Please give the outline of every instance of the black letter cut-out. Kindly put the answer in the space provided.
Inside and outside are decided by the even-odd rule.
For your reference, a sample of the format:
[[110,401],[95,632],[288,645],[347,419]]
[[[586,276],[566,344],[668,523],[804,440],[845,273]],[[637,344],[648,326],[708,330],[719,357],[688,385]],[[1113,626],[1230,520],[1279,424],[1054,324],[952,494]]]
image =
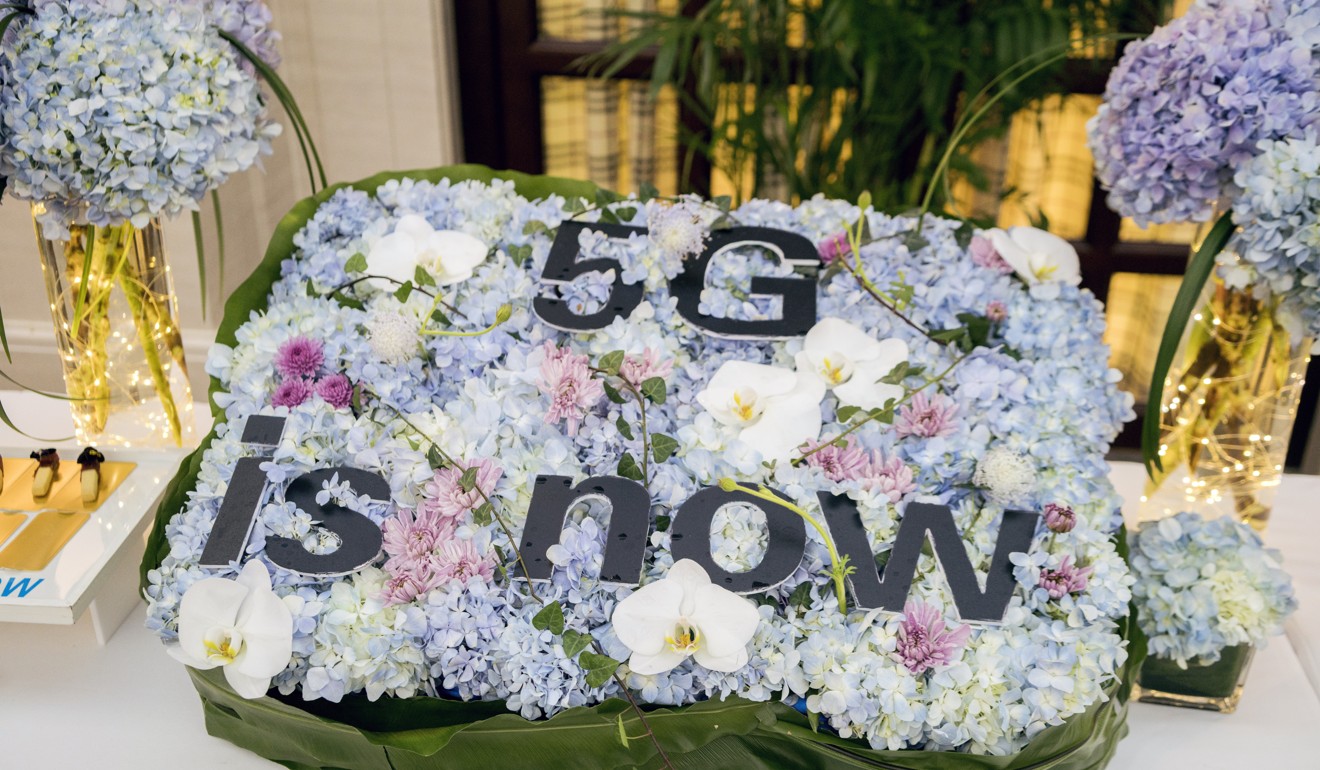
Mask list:
[[388,501],[390,497],[389,483],[377,474],[350,465],[313,470],[295,479],[286,490],[285,499],[310,515],[314,524],[335,534],[340,540],[339,548],[330,553],[316,554],[308,552],[300,540],[283,537],[269,537],[266,542],[266,550],[271,563],[304,575],[332,576],[352,573],[372,563],[380,554],[383,540],[380,527],[365,515],[330,502],[320,506],[315,499],[323,484],[337,474],[341,482],[348,481],[355,495],[366,495],[377,501]]
[[910,590],[927,533],[951,591],[959,619],[969,622],[1000,623],[1015,586],[1009,554],[1028,550],[1035,532],[1038,514],[1006,509],[985,585],[982,590],[955,523],[952,512],[947,506],[914,502],[907,505],[882,576],[878,574],[856,503],[847,497],[819,491],[818,498],[837,547],[855,569],[849,579],[859,610],[881,609],[892,612],[902,612]]
[[782,318],[766,320],[747,320],[709,316],[702,313],[699,306],[708,267],[711,261],[725,252],[741,246],[761,246],[777,253],[784,262],[794,266],[820,267],[821,262],[816,246],[804,236],[787,231],[762,227],[734,227],[712,231],[709,242],[700,255],[684,260],[684,271],[670,281],[669,292],[677,301],[677,311],[687,322],[711,335],[737,339],[781,339],[805,335],[816,322],[816,279],[804,277],[752,277],[750,284],[751,295],[782,296]]
[[223,499],[199,562],[202,567],[226,567],[232,562],[241,560],[265,490],[266,478],[259,466],[269,458],[271,449],[280,442],[286,418],[277,416],[253,415],[247,418],[241,440],[244,444],[256,446],[259,450],[257,455],[239,459],[232,474]]
[[647,233],[645,228],[605,223],[566,221],[560,224],[548,255],[542,276],[542,282],[553,285],[565,284],[588,272],[614,270],[615,274],[610,296],[599,311],[585,315],[577,315],[562,298],[539,296],[533,300],[534,311],[543,321],[553,327],[570,332],[590,331],[605,328],[617,317],[627,318],[641,302],[644,293],[642,284],[624,284],[622,274],[622,267],[616,259],[598,258],[577,261],[580,250],[579,235],[584,230],[599,231],[612,238],[626,238],[635,233]]
[[[671,550],[674,560],[691,559],[704,568],[714,583],[736,593],[745,594],[769,590],[788,579],[801,563],[806,548],[807,536],[804,519],[788,508],[776,505],[742,491],[725,491],[717,487],[708,487],[700,490],[680,506],[674,514],[671,538]],[[743,503],[759,509],[765,513],[768,532],[767,550],[760,563],[748,571],[735,573],[723,568],[714,561],[710,546],[710,529],[713,518],[719,509],[734,503]],[[782,493],[770,490],[781,497]]]
[[521,539],[521,563],[514,572],[532,580],[550,580],[553,565],[547,557],[547,549],[560,541],[569,510],[584,499],[602,499],[611,506],[600,577],[601,581],[636,586],[640,580],[649,528],[650,496],[645,487],[633,480],[610,476],[590,477],[574,487],[570,476],[537,476]]

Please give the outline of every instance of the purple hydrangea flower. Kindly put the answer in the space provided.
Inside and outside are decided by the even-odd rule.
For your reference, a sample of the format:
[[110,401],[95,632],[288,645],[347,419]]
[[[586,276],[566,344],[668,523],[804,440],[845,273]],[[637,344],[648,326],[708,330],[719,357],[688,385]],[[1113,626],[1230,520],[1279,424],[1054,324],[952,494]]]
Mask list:
[[303,378],[312,377],[318,372],[324,361],[324,351],[321,343],[299,335],[280,345],[275,358],[275,366],[282,376],[289,378]]
[[1278,2],[1204,2],[1128,48],[1110,76],[1099,112],[1088,124],[1088,139],[1095,158],[1097,179],[1109,190],[1108,205],[1141,224],[1187,220],[1206,221],[1216,206],[1238,195],[1233,171],[1254,156],[1258,142],[1299,134],[1320,115],[1316,60],[1308,40],[1317,24],[1317,16]]
[[972,260],[978,266],[1004,274],[1013,273],[1013,268],[998,252],[990,240],[980,235],[975,235],[970,242],[969,253]]

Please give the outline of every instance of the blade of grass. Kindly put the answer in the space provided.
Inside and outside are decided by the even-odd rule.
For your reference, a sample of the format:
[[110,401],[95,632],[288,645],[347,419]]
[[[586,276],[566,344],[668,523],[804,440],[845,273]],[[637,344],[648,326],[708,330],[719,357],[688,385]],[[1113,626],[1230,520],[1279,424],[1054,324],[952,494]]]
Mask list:
[[192,211],[191,216],[197,260],[201,301],[201,313],[204,321],[206,318],[207,286],[204,240],[201,219],[199,211]]

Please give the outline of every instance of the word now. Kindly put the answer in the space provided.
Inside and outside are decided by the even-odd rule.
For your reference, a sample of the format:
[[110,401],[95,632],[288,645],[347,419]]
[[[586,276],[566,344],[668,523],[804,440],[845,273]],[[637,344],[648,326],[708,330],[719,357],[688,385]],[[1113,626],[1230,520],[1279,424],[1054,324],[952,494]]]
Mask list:
[[[782,298],[782,317],[777,319],[747,320],[709,316],[700,310],[700,299],[711,260],[738,247],[759,246],[775,253],[784,262],[798,269],[816,270],[822,263],[814,243],[798,233],[763,227],[734,227],[712,231],[703,252],[683,260],[683,270],[669,282],[669,294],[675,298],[677,312],[691,325],[715,337],[777,339],[804,336],[816,322],[816,282],[814,277],[751,277],[750,295]],[[533,304],[534,312],[548,325],[567,331],[577,332],[604,329],[616,318],[628,318],[644,298],[641,284],[624,284],[621,263],[611,258],[593,258],[579,261],[581,234],[585,229],[618,239],[648,232],[646,228],[606,223],[567,221],[559,225],[540,280],[551,285],[567,284],[585,273],[615,271],[611,292],[597,312],[580,315],[559,297],[537,297]]]
[[[1009,554],[1029,549],[1040,516],[1026,511],[1005,510],[983,589],[948,506],[914,502],[908,504],[883,568],[878,566],[856,504],[848,497],[819,491],[818,501],[837,550],[855,569],[849,577],[856,609],[902,612],[912,585],[923,548],[928,538],[950,590],[960,620],[1000,623],[1015,586]],[[765,592],[788,580],[803,562],[808,540],[805,521],[792,509],[740,491],[705,486],[673,512],[670,536],[673,559],[690,559],[701,565],[716,584],[742,594]],[[613,584],[639,585],[650,528],[651,495],[642,484],[624,477],[594,476],[574,485],[568,476],[538,475],[520,541],[521,563],[515,576],[536,581],[549,580],[553,569],[547,549],[559,542],[570,511],[585,501],[606,503],[610,508],[600,580]],[[333,475],[350,483],[355,494],[386,502],[391,495],[387,481],[375,473],[349,466],[313,470],[290,482],[284,498],[308,514],[316,525],[338,536],[341,546],[331,553],[312,554],[296,539],[275,536],[266,540],[267,557],[276,565],[301,574],[327,576],[348,574],[366,567],[379,557],[382,545],[381,529],[366,516],[333,503],[318,504],[314,496]],[[264,456],[239,459],[201,558],[201,566],[224,567],[242,558],[266,490],[266,474],[259,468]],[[717,512],[730,505],[751,506],[764,512],[769,537],[765,555],[755,567],[741,572],[728,571],[713,559],[710,540],[711,524]],[[250,416],[241,440],[260,449],[278,445],[286,422],[284,417]]]
[[33,583],[29,577],[20,578],[10,577],[0,589],[0,598],[7,598],[16,593],[18,598],[26,598],[28,594],[37,588],[44,580],[44,578],[38,578]]

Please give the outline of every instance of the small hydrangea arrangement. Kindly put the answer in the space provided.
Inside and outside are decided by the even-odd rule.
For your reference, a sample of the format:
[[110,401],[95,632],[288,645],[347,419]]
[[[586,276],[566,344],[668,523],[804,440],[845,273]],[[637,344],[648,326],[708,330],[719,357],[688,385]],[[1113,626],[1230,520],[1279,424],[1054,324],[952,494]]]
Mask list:
[[1132,541],[1131,568],[1136,581],[1133,590],[1140,625],[1147,636],[1151,657],[1169,660],[1185,669],[1190,665],[1206,666],[1217,662],[1226,648],[1242,645],[1262,646],[1269,636],[1281,633],[1284,620],[1298,607],[1289,575],[1281,568],[1279,551],[1265,548],[1257,532],[1227,516],[1208,520],[1195,513],[1185,512],[1143,525]]
[[3,83],[0,87],[0,117],[4,128],[0,151],[0,168],[15,198],[43,204],[42,223],[57,233],[79,220],[102,227],[127,221],[140,229],[153,217],[194,209],[202,196],[268,153],[279,126],[268,119],[256,74],[241,67],[241,55],[220,36],[220,28],[239,35],[273,58],[273,38],[266,28],[270,16],[263,3],[163,2],[156,0],[118,0],[93,3],[46,0],[27,13],[18,12],[3,47]]
[[[1122,630],[1132,580],[1113,540],[1120,501],[1107,479],[1106,446],[1133,411],[1107,362],[1100,303],[1077,286],[1076,254],[1031,231],[973,233],[957,221],[888,216],[845,201],[814,198],[796,207],[756,199],[735,208],[693,199],[629,198],[592,205],[556,194],[529,201],[511,183],[394,178],[374,188],[337,190],[306,220],[263,303],[208,360],[220,416],[186,502],[163,527],[166,550],[148,573],[149,627],[193,667],[238,666],[243,652],[232,633],[205,620],[239,612],[246,593],[221,602],[217,579],[272,593],[284,607],[254,632],[278,655],[266,631],[283,628],[290,652],[279,672],[247,663],[230,681],[245,693],[270,686],[290,701],[426,697],[457,701],[497,701],[526,720],[565,717],[614,697],[649,706],[689,706],[724,700],[790,706],[812,715],[820,730],[876,748],[1013,754],[1040,733],[1107,700],[1128,656]],[[673,555],[674,510],[699,489],[778,490],[807,519],[819,518],[818,490],[845,496],[857,505],[870,547],[883,559],[911,502],[950,506],[973,566],[986,570],[1007,508],[1041,513],[1029,548],[1011,557],[1013,589],[1002,626],[960,621],[936,559],[924,555],[903,612],[857,611],[827,528],[809,525],[806,555],[786,582],[743,597],[712,583],[704,568]],[[790,231],[820,244],[816,323],[806,335],[788,339],[727,339],[702,332],[679,313],[667,282],[728,222]],[[537,478],[549,473],[567,477],[620,476],[644,485],[651,499],[643,572],[638,588],[601,580],[607,540],[599,505],[586,498],[571,509],[560,537],[548,550],[549,580],[519,580],[519,540]],[[388,479],[388,500],[370,499],[328,479],[318,493],[380,525],[384,548],[371,565],[338,578],[299,574],[272,563],[266,541],[292,537],[314,553],[335,547],[281,491],[301,473],[340,465],[353,465]],[[532,311],[556,232],[574,220],[650,227],[619,238],[585,228],[578,237],[581,259],[612,259],[617,270],[589,272],[553,289],[580,316],[602,309],[618,275],[644,295],[634,311],[595,331],[571,333],[552,327]],[[240,562],[203,568],[201,556],[237,465],[250,451],[241,441],[245,422],[257,414],[284,417],[284,436],[259,467],[271,494],[260,505]],[[752,278],[794,276],[793,267],[757,245],[743,245],[711,261],[699,307],[712,317],[763,321],[783,314],[780,298],[748,293]],[[765,558],[769,541],[764,510],[739,503],[716,511],[710,529],[710,555],[725,571],[749,571]]]

